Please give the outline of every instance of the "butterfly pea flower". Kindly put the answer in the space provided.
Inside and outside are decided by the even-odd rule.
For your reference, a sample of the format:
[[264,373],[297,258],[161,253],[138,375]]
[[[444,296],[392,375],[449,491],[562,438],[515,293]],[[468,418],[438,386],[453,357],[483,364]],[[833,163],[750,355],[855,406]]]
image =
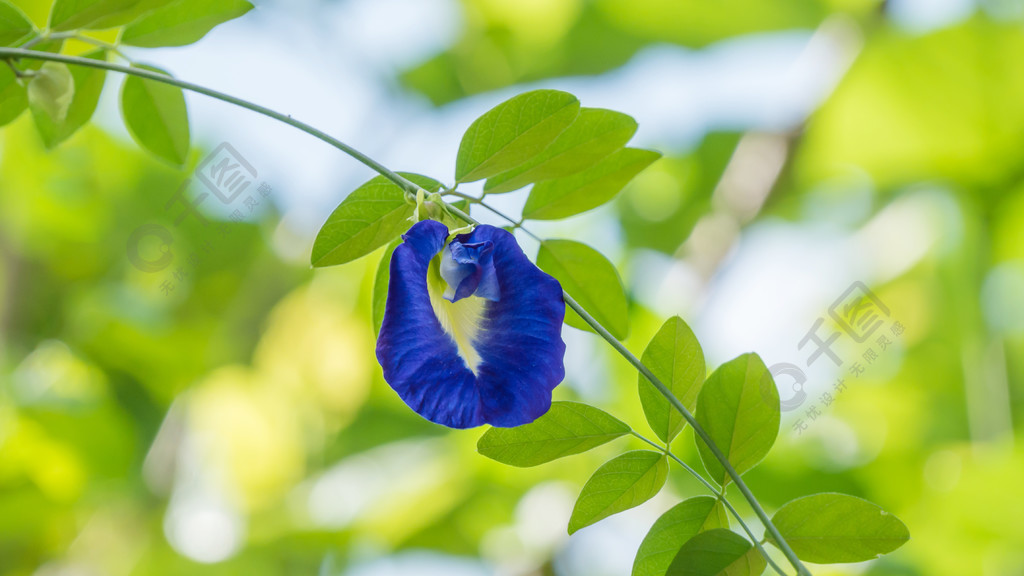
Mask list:
[[559,282],[536,267],[526,256],[510,232],[492,226],[478,225],[469,233],[457,235],[449,241],[447,226],[433,220],[424,220],[413,225],[393,252],[385,312],[376,351],[386,381],[412,409],[430,421],[453,428],[468,428],[486,424],[508,428],[531,422],[550,409],[552,390],[564,379],[564,344],[560,336],[565,307]]

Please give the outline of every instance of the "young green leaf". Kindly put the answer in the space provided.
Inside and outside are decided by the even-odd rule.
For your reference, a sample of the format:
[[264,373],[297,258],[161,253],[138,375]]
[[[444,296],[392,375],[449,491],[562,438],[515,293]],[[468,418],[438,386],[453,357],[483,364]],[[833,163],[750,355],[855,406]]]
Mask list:
[[[32,23],[23,12],[7,0],[0,0],[0,46],[13,46],[18,44],[32,34],[35,29]],[[4,68],[8,68],[5,64]]]
[[[706,375],[705,361],[701,347],[689,326],[680,317],[673,317],[666,321],[648,345],[642,356],[642,361],[661,382],[665,384],[687,409],[693,412]],[[638,375],[638,392],[647,421],[658,437],[667,444],[684,428],[685,421],[679,412],[673,408],[662,394],[644,376]]]
[[[628,333],[628,302],[622,282],[616,269],[602,254],[585,244],[569,240],[547,240],[542,243],[537,256],[537,266],[557,279],[565,290],[590,314],[609,330],[617,339],[624,339]],[[593,330],[574,310],[566,309],[565,323],[582,330]]]
[[473,122],[466,132],[461,142],[456,161],[456,181],[469,182],[496,175],[513,168],[541,153],[572,123],[579,113],[580,107],[578,99],[570,93],[553,90],[536,90],[518,95],[498,105]]
[[656,521],[642,542],[634,560],[632,576],[664,576],[680,548],[692,537],[703,531],[719,528],[728,528],[728,520],[721,517],[720,512],[722,508],[717,499],[707,496],[700,496],[683,501],[667,511]]
[[664,454],[650,451],[639,450],[625,453],[607,462],[598,469],[585,485],[576,503],[570,519],[568,531],[572,534],[609,516],[638,506],[653,497],[660,491],[666,480],[668,472],[667,459]]
[[379,334],[383,320],[386,304],[389,286],[390,276],[390,263],[392,255],[395,249],[401,243],[401,239],[396,239],[387,246],[376,271],[373,291],[372,296],[372,306],[371,310],[375,336]]
[[489,178],[483,190],[490,195],[513,191],[533,182],[569,176],[594,165],[626,144],[637,129],[636,121],[628,115],[610,110],[583,108],[574,122],[542,153],[518,167]]
[[480,454],[505,464],[521,467],[531,467],[567,456],[582,453],[629,433],[630,427],[601,410],[585,404],[573,402],[553,402],[549,411],[532,423],[513,428],[490,428],[478,441],[477,449]]
[[[767,455],[777,436],[780,423],[780,402],[778,392],[771,375],[757,354],[745,354],[719,367],[707,380],[698,395],[696,418],[738,473],[742,474],[752,468]],[[722,486],[729,480],[725,470],[704,442],[697,438],[698,451],[710,476]]]
[[568,177],[537,183],[531,191],[523,211],[523,218],[537,220],[551,220],[564,218],[593,209],[609,201],[620,191],[640,172],[660,157],[660,153],[652,151],[632,148],[622,148],[602,160],[594,166]]
[[125,23],[121,20],[122,15],[130,12],[141,0],[56,0],[53,5],[50,16],[50,28],[55,31],[65,31],[79,29],[100,29],[112,27]]
[[0,66],[0,127],[4,126],[17,118],[28,106],[27,89],[18,80],[13,70],[6,66]]
[[75,92],[75,84],[74,79],[67,65],[62,63],[48,62],[34,75],[28,85],[28,99],[30,108],[38,129],[45,142],[49,144],[56,136],[57,129],[65,123]]
[[[47,148],[52,148],[72,135],[89,121],[95,111],[105,82],[106,74],[104,70],[86,67],[77,66],[69,68],[73,83],[73,95],[67,110],[62,118],[48,114],[34,106],[32,109],[37,128]],[[83,57],[102,61],[106,61],[106,52],[96,51]]]
[[[384,176],[376,176],[352,192],[330,215],[315,239],[310,262],[315,268],[343,264],[362,257],[387,244],[408,230],[413,223],[408,219],[414,214],[415,205],[407,201],[405,191]],[[402,173],[401,175],[430,192],[437,192],[442,184],[430,178],[415,174]]]
[[666,576],[758,576],[765,570],[763,565],[757,573],[750,570],[751,565],[748,554],[752,551],[758,552],[744,537],[725,529],[713,529],[694,536],[681,547],[669,566]]
[[902,521],[871,502],[849,495],[834,493],[822,493],[796,499],[782,506],[775,514],[772,520],[782,536],[800,559],[820,564],[857,562],[866,561],[891,552],[903,545],[910,537],[908,529]]
[[[124,82],[121,94],[121,112],[128,130],[138,144],[153,154],[179,167],[185,164],[190,144],[190,133],[186,105],[182,90],[177,87],[143,79],[136,76],[128,76]],[[151,67],[142,67],[149,70],[165,74],[167,72]]]
[[121,42],[128,45],[147,47],[182,46],[198,41],[217,25],[244,15],[254,7],[247,0],[181,0],[153,12],[126,27],[121,38]]

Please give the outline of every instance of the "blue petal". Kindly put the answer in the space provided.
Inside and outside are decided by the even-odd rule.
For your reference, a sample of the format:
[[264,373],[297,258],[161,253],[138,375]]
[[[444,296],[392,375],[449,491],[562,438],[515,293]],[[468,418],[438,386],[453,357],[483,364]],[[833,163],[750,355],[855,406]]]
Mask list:
[[456,238],[442,253],[440,264],[440,274],[450,287],[443,296],[452,302],[474,295],[495,301],[501,299],[492,257],[493,247],[492,242],[465,243]]
[[[442,224],[428,220],[414,224],[392,256],[388,298],[376,353],[388,383],[410,407],[429,420],[457,429],[489,424],[508,427],[529,423],[550,409],[551,392],[564,378],[563,356],[565,348],[560,335],[565,310],[559,283],[530,262],[509,232],[481,224],[471,233],[458,236],[449,247],[444,247],[448,232]],[[453,259],[446,277],[454,286],[455,303],[432,298],[428,280],[433,259],[443,249]],[[463,313],[473,316],[462,333],[457,327]],[[454,310],[455,317],[445,317],[445,310]],[[434,266],[443,265],[444,253]]]

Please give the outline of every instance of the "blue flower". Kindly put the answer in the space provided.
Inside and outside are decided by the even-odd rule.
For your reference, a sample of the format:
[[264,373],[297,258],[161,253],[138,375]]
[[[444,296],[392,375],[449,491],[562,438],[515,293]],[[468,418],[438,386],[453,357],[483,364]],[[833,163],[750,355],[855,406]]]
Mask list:
[[486,225],[477,226],[471,233],[459,235],[446,244],[450,232],[438,221],[426,220],[417,223],[403,236],[404,242],[395,249],[390,264],[390,281],[385,312],[376,351],[386,381],[412,409],[429,420],[453,428],[467,428],[486,424],[510,428],[533,421],[550,409],[551,391],[564,379],[564,344],[560,336],[565,307],[559,282],[533,265],[508,231]]

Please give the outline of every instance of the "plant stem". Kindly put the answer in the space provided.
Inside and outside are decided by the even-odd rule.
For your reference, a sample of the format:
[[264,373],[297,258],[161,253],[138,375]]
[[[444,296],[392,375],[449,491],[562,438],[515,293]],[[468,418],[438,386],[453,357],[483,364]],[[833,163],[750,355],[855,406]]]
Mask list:
[[[409,193],[415,193],[419,187],[361,152],[310,125],[254,103],[208,88],[145,69],[131,67],[79,57],[14,48],[0,48],[0,59],[15,60],[24,58],[41,60],[113,71],[159,82],[208,96],[241,107],[292,126],[333,146],[384,176]],[[708,447],[747,500],[776,544],[801,576],[811,576],[809,572],[782,537],[752,493],[714,442],[693,416],[661,381],[638,359],[575,301],[564,289],[563,296],[566,303],[572,309],[642,374],[662,394],[693,428],[695,432]],[[455,207],[448,205],[449,211],[468,223],[477,224],[476,220]],[[536,236],[519,226],[526,233],[539,240]],[[480,203],[486,208],[498,214],[494,209]]]
[[662,452],[677,463],[707,488],[718,500],[722,502],[744,530],[754,545],[772,568],[780,575],[786,576],[785,571],[770,557],[760,541],[756,538],[751,530],[727,498],[721,493],[698,472],[672,453],[668,446],[662,446],[636,432],[631,430],[632,435]]
[[661,381],[634,355],[587,312],[568,294],[564,293],[566,304],[572,309],[642,374],[673,406],[693,428],[695,432],[708,447],[748,502],[776,543],[796,570],[800,576],[810,576],[810,573],[785,541],[746,484],[708,434],[689,411]]
[[282,114],[251,102],[208,88],[145,69],[130,67],[92,59],[14,48],[0,48],[0,59],[36,59],[107,70],[135,76],[174,86],[211,97],[238,106],[290,125],[319,139],[333,146],[389,179],[408,192],[413,193],[420,187],[395,173],[369,157],[341,141],[303,122],[294,119],[288,115]]
[[[785,555],[800,576],[810,576],[810,573],[783,538],[755,497],[728,460],[703,428],[689,411],[661,381],[631,352],[573,299],[568,293],[563,290],[563,296],[566,303],[572,309],[622,356],[628,361],[662,394],[693,428],[695,432],[708,447],[746,499],[776,544]],[[515,220],[473,197],[450,189],[446,193],[469,199],[510,222],[518,224]],[[538,241],[543,241],[520,225],[519,228]]]

